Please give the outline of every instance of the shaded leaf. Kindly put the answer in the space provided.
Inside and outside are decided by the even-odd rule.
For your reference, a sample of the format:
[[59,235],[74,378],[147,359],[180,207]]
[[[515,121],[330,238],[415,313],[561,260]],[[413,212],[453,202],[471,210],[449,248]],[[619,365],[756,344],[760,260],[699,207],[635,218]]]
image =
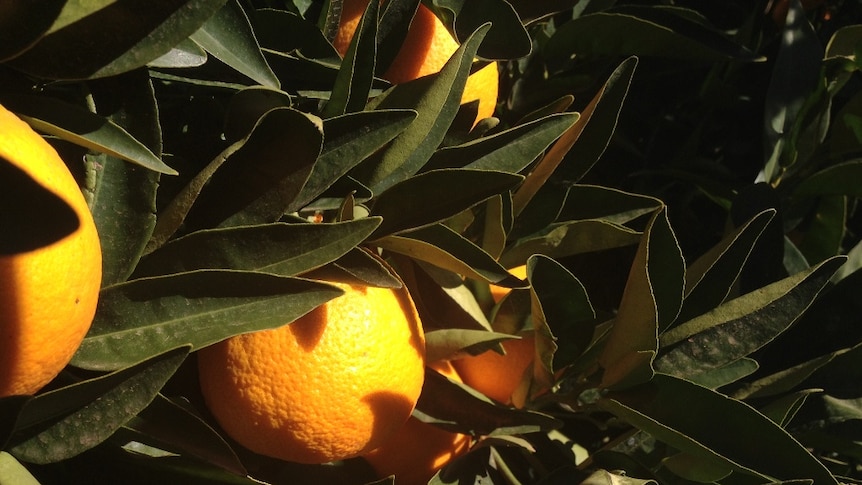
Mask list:
[[48,30],[59,15],[68,0],[53,0],[41,2],[37,4],[28,0],[6,0],[3,5],[3,9],[0,13],[0,63],[20,54],[38,41]]
[[[50,422],[47,427],[11,448],[10,452],[20,460],[38,464],[53,463],[73,457],[101,443],[151,402],[165,383],[174,373],[187,356],[189,347],[180,347],[155,356],[145,361],[105,376],[47,393],[33,399],[24,410],[22,420],[28,420],[30,414],[41,417],[50,416],[60,418]],[[76,402],[88,401],[82,407],[70,406],[70,396]],[[99,394],[86,396],[93,388],[99,388]]]
[[451,57],[438,74],[423,77],[411,82],[396,85],[375,99],[374,109],[415,109],[418,114],[415,120],[373,163],[360,166],[357,178],[368,185],[375,193],[381,193],[390,187],[416,173],[427,161],[443,139],[449,126],[457,113],[470,68],[477,49],[489,27],[485,25],[474,33]]
[[378,110],[352,113],[323,120],[324,141],[321,153],[300,193],[288,207],[288,211],[298,210],[312,201],[358,164],[374,153],[404,131],[415,120],[416,114],[413,110]]
[[684,322],[716,307],[724,301],[730,293],[761,233],[775,215],[775,210],[765,210],[727,236],[688,267],[686,273],[685,299],[678,320]]
[[844,257],[836,257],[806,271],[730,301],[701,316],[683,323],[661,335],[662,356],[655,361],[655,368],[659,371],[683,377],[699,373],[722,365],[748,355],[768,343],[796,321],[809,306],[843,261]]
[[34,46],[14,59],[12,63],[16,68],[36,77],[71,80],[112,76],[138,68],[168,52],[172,47],[195,32],[224,4],[226,0],[173,0],[141,3],[133,0],[120,0],[104,5],[81,2],[69,3],[70,7],[52,27],[51,33],[45,36]]
[[323,109],[323,117],[327,118],[352,112],[362,111],[369,99],[374,77],[376,56],[378,15],[380,4],[376,2],[368,2],[356,28],[352,39],[343,59],[333,86],[330,97]]
[[466,41],[472,33],[486,23],[490,22],[491,26],[482,45],[479,47],[477,55],[486,59],[495,59],[506,60],[528,56],[532,50],[531,39],[511,3],[501,0],[432,0],[429,7],[440,16],[451,32],[455,32],[455,37],[462,42]]
[[503,253],[499,262],[506,267],[514,267],[525,263],[528,257],[535,254],[542,254],[557,259],[562,257],[637,244],[641,237],[641,233],[621,225],[599,220],[585,220],[550,225],[544,232],[517,241]]
[[[524,179],[520,175],[501,172],[461,169],[442,169],[422,173],[397,184],[378,196],[370,213],[383,217],[383,221],[371,238],[378,238],[408,230],[424,227],[446,219],[493,196],[505,192]],[[416,211],[416,207],[422,207],[423,211]]]
[[581,16],[560,26],[544,47],[543,53],[551,59],[561,60],[573,54],[600,56],[649,56],[700,61],[714,61],[731,59],[743,61],[754,61],[758,57],[743,46],[734,42],[717,29],[708,25],[704,18],[695,18],[695,11],[675,7],[627,5]]
[[[633,263],[612,329],[599,361],[603,368],[607,369],[630,362],[628,354],[654,352],[658,350],[658,332],[671,324],[681,308],[684,283],[684,260],[668,220],[665,208],[655,214],[642,239]],[[608,386],[616,384],[605,378],[602,386]],[[619,375],[620,370],[614,370],[611,375]]]
[[400,288],[402,283],[398,276],[391,267],[382,260],[379,256],[364,248],[356,247],[351,250],[334,262],[307,273],[303,276],[326,281],[340,281],[387,288]]
[[176,171],[168,166],[155,154],[121,127],[103,117],[76,106],[45,96],[17,95],[2,99],[3,105],[23,119],[37,130],[53,135],[77,145],[131,162],[153,171],[176,176]]
[[461,145],[441,148],[435,152],[423,169],[460,168],[480,169],[516,173],[520,172],[536,159],[549,146],[577,121],[579,115],[575,112],[548,116],[529,123],[519,125],[504,131],[474,140]]
[[[578,121],[559,138],[546,154],[514,195],[514,208],[516,215],[520,213],[567,157],[575,161],[558,175],[572,182],[578,182],[594,164],[605,150],[615,129],[620,109],[625,98],[638,60],[632,57],[621,62],[590,102],[580,114]],[[569,155],[578,145],[577,156]]]
[[379,218],[367,218],[340,223],[300,224],[277,223],[253,226],[246,226],[198,231],[172,241],[149,255],[136,269],[135,278],[184,272],[199,269],[229,269],[255,271],[291,276],[303,273],[336,260],[361,243],[379,225]]
[[506,285],[520,285],[520,281],[513,277],[490,255],[467,239],[448,227],[440,224],[435,224],[424,228],[377,240],[375,244],[384,249],[406,255],[462,275],[466,277]]
[[[650,382],[624,391],[612,392],[597,402],[598,407],[612,413],[669,445],[693,455],[721,460],[734,469],[764,478],[790,479],[809,478],[818,483],[838,485],[837,481],[827,469],[798,442],[779,426],[746,404],[687,381],[663,374],[656,374]],[[713,416],[721,416],[725,419],[690,419],[693,410],[708,410]],[[766,448],[771,453],[763,453]]]
[[87,369],[102,370],[117,369],[181,345],[190,345],[195,350],[237,334],[278,327],[291,322],[323,303],[340,295],[342,290],[322,283],[261,273],[221,270],[200,270],[166,276],[134,280],[103,289],[100,295],[96,316],[88,333],[72,360],[73,365]]
[[862,160],[854,160],[831,166],[815,173],[801,182],[795,189],[795,193],[801,195],[846,195],[858,197],[862,196],[862,188],[858,182],[862,177]]
[[304,19],[296,13],[272,8],[260,8],[255,10],[252,18],[254,31],[260,44],[265,48],[285,53],[298,51],[305,57],[315,59],[322,59],[326,58],[337,59],[338,54],[317,25]]
[[507,340],[516,339],[513,335],[482,330],[455,328],[444,328],[446,329],[433,330],[425,333],[426,343],[426,362],[434,362],[444,360],[449,360],[470,355],[464,350],[469,347],[479,353]]
[[559,220],[573,220],[600,219],[618,224],[625,224],[645,215],[653,213],[662,207],[663,203],[658,199],[643,195],[625,192],[614,188],[590,185],[575,184],[569,188],[565,201],[557,218]]
[[196,43],[190,39],[185,39],[173,47],[165,54],[147,63],[147,67],[154,68],[160,68],[177,69],[197,67],[201,66],[207,62],[207,54],[205,50]]
[[703,372],[687,377],[691,381],[702,386],[712,389],[716,389],[734,383],[747,376],[752,374],[758,370],[759,366],[756,360],[749,358],[741,358],[722,365],[702,371]]
[[268,65],[261,51],[247,17],[240,5],[234,0],[229,0],[196,31],[191,35],[191,39],[211,54],[233,68],[262,85],[274,88],[280,88],[280,82]]
[[739,388],[730,395],[736,399],[747,399],[773,396],[785,393],[800,385],[818,369],[826,365],[834,359],[840,352],[834,352],[802,363],[775,373],[762,377]]
[[425,385],[416,407],[416,410],[439,421],[437,425],[453,432],[493,435],[517,434],[549,430],[557,428],[562,424],[553,417],[537,412],[504,407],[496,404],[464,385],[453,381],[433,370],[426,367]]
[[37,182],[26,172],[0,155],[0,227],[4,233],[0,240],[0,256],[32,251],[57,241],[76,231],[80,225],[80,221],[74,210],[61,198]]

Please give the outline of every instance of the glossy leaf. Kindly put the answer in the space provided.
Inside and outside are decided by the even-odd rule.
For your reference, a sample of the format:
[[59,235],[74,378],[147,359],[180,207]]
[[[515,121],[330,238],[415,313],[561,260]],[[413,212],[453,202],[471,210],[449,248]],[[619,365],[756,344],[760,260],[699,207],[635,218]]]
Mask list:
[[[550,39],[544,49],[544,54],[552,59],[563,59],[573,54],[584,55],[611,56],[629,55],[663,57],[699,61],[714,61],[731,59],[745,61],[752,61],[758,59],[753,53],[735,42],[713,27],[709,26],[704,18],[695,18],[696,12],[676,7],[627,5],[582,16],[563,24]],[[623,31],[626,35],[617,35]]]
[[489,27],[485,26],[473,34],[451,57],[439,73],[395,86],[376,98],[373,109],[415,109],[418,114],[416,119],[372,164],[359,167],[358,179],[369,186],[376,193],[380,193],[411,176],[421,169],[442,141],[450,124],[457,114],[466,81],[477,49]]
[[279,89],[280,83],[268,65],[261,51],[246,15],[236,0],[230,0],[191,35],[191,39],[215,57],[262,85]]
[[208,57],[206,51],[191,39],[187,39],[182,41],[173,47],[166,53],[159,57],[147,63],[147,67],[154,68],[162,68],[177,69],[197,67],[201,66],[206,63]]
[[[87,155],[87,168],[93,181],[88,190],[91,196],[89,203],[100,237],[103,264],[102,287],[126,280],[139,260],[146,244],[150,239],[156,223],[156,195],[160,178],[159,174],[108,155]],[[98,107],[105,110],[101,114],[133,135],[155,153],[161,153],[162,145],[161,133],[156,102],[151,81],[145,72],[137,72],[91,82],[93,97]]]
[[[623,296],[609,337],[599,361],[603,368],[615,378],[620,378],[635,369],[625,369],[632,354],[654,354],[658,349],[658,332],[672,323],[678,314],[682,301],[684,282],[684,262],[681,252],[667,218],[666,210],[662,209],[655,214],[642,239],[630,271]],[[602,386],[618,384],[605,377]]]
[[136,268],[135,278],[184,272],[199,269],[232,269],[264,272],[287,276],[292,276],[306,272],[336,260],[361,243],[380,223],[379,218],[366,218],[348,222],[312,224],[292,224],[278,223],[197,231],[173,241],[152,253]]
[[[520,175],[501,172],[461,169],[442,169],[423,173],[399,183],[378,196],[370,213],[383,217],[383,222],[371,237],[376,238],[426,226],[442,221],[491,197],[512,188],[524,178]],[[423,211],[416,211],[415,207],[422,207]]]
[[196,31],[224,4],[226,0],[172,0],[163,2],[142,4],[134,1],[122,0],[105,5],[92,5],[88,2],[72,2],[52,28],[50,33],[44,37],[34,46],[11,61],[17,68],[36,77],[67,80],[106,77],[130,71],[142,66],[166,53],[175,45]]
[[78,229],[80,224],[77,214],[65,201],[33,179],[27,172],[0,156],[0,226],[4,234],[0,241],[0,255],[8,255],[35,250],[60,240]]
[[[12,447],[9,451],[21,461],[41,464],[57,462],[72,457],[101,443],[150,403],[162,387],[185,359],[189,351],[188,347],[181,347],[155,356],[145,361],[99,378],[44,394],[31,401],[25,409],[24,416],[30,413],[46,418],[57,418],[44,428],[39,428],[37,433]],[[70,399],[80,401],[88,401],[82,407],[70,406]],[[84,400],[84,394],[97,387],[100,392]]]
[[732,300],[701,316],[679,325],[661,335],[662,356],[654,363],[658,371],[682,377],[693,375],[725,364],[748,355],[766,344],[795,322],[808,307],[844,260],[837,256],[809,270]]
[[357,165],[384,146],[401,133],[412,123],[416,116],[416,112],[409,110],[381,110],[352,113],[323,120],[324,141],[321,153],[300,193],[288,207],[288,211],[298,210],[312,201]]
[[340,295],[341,290],[322,283],[261,273],[224,270],[200,270],[161,277],[138,279],[103,289],[100,295],[96,316],[89,332],[73,358],[72,364],[86,369],[105,370],[117,369],[181,345],[190,345],[195,350],[237,334],[278,327],[289,323],[327,301]]
[[[746,404],[684,380],[658,373],[650,382],[624,391],[612,392],[597,402],[598,406],[677,449],[699,456],[721,460],[733,469],[765,478],[790,479],[806,478],[818,483],[838,485],[837,481],[828,470],[797,441],[779,426]],[[689,419],[693,409],[706,410],[714,416],[721,416],[730,419]],[[763,453],[766,448],[771,453]]]
[[23,119],[36,129],[83,147],[131,162],[158,173],[177,175],[176,171],[168,166],[143,144],[118,125],[103,117],[76,106],[49,97],[24,95],[17,95],[2,99],[3,105]]
[[528,166],[568,129],[576,122],[579,116],[576,112],[549,116],[529,123],[516,126],[507,130],[474,140],[461,145],[442,148],[434,152],[424,169],[451,168],[462,168],[479,169],[518,173]]

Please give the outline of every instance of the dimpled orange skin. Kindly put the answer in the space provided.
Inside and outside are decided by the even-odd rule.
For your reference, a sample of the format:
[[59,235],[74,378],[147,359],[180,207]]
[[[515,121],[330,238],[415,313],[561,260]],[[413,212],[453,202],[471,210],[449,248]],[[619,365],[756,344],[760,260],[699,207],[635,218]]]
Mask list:
[[[525,372],[532,363],[535,353],[535,339],[530,332],[518,340],[507,340],[501,344],[507,355],[502,355],[492,350],[487,351],[479,355],[466,357],[452,362],[463,382],[493,399],[505,404],[510,403],[512,394],[517,388]],[[499,301],[511,290],[491,284],[491,293],[495,301]],[[513,275],[521,279],[526,278],[526,266],[520,266],[509,270]]]
[[313,464],[348,459],[376,448],[392,436],[408,419],[420,394],[424,379],[424,334],[413,303],[406,291],[336,284],[345,291],[344,295],[330,301],[290,324],[276,329],[237,336],[198,351],[201,389],[208,407],[227,434],[245,447],[260,454],[295,462]]
[[[463,454],[469,449],[471,438],[467,435],[449,432],[431,424],[425,423],[412,416],[395,435],[378,448],[363,456],[377,472],[379,479],[394,475],[396,485],[426,485],[437,471],[455,458]],[[452,379],[461,382],[460,377],[449,362],[441,361],[429,366]]]
[[[451,56],[458,49],[458,44],[440,20],[425,5],[420,5],[413,20],[404,43],[392,64],[382,77],[395,85],[410,81],[419,77],[439,72]],[[492,62],[471,75],[467,80],[461,100],[462,104],[479,99],[477,121],[494,115],[499,87],[497,63]],[[368,0],[344,0],[339,31],[333,43],[337,51],[343,56],[346,52],[366,6]]]
[[91,325],[95,313],[101,281],[102,265],[100,243],[92,215],[76,181],[56,151],[27,124],[0,105],[0,156],[24,171],[43,186],[64,200],[78,216],[79,226],[73,233],[51,244],[32,251],[0,257],[0,396],[33,394],[50,382],[68,363]]

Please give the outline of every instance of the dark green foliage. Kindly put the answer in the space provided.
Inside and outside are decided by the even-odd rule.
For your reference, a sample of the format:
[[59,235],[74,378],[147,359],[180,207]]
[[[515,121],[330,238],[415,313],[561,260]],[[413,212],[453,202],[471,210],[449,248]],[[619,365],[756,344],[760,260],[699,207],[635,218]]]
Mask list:
[[[32,7],[18,0],[0,8],[0,103],[54,140],[81,183],[96,219],[104,251],[104,283],[94,325],[67,370],[39,395],[0,398],[0,483],[84,483],[304,483],[375,483],[362,459],[317,466],[284,463],[253,454],[227,439],[206,411],[198,391],[194,351],[238,334],[286,325],[341,293],[326,280],[409,288],[425,326],[429,362],[502,349],[502,342],[535,332],[535,358],[516,393],[518,407],[505,406],[430,369],[415,417],[475,437],[473,449],[440,471],[431,483],[662,484],[862,483],[862,337],[859,296],[862,291],[862,93],[862,6],[850,1],[798,2],[649,2],[594,0],[424,0],[462,43],[441,73],[392,87],[378,78],[398,52],[418,1],[402,0],[369,4],[355,40],[342,62],[330,43],[337,30],[341,1],[225,0],[116,1],[102,8],[71,0]],[[3,161],[2,253],[27,250],[60,237],[74,226],[65,208]],[[459,105],[470,70],[489,60],[499,61],[501,93],[494,119],[471,124],[475,107]],[[490,298],[490,284],[512,289],[499,303]],[[525,281],[506,271],[525,264]],[[26,218],[40,220],[25,232],[18,228]]]

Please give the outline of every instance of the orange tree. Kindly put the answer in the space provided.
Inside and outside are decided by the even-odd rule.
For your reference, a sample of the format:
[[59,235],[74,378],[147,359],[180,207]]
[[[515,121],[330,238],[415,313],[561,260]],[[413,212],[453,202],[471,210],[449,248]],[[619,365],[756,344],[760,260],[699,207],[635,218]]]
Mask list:
[[[859,81],[862,12],[856,1],[672,3],[531,0],[393,0],[367,3],[343,55],[334,46],[345,5],[339,0],[13,1],[0,8],[0,103],[53,145],[78,182],[98,230],[103,267],[98,303],[89,331],[62,372],[40,390],[0,398],[0,483],[405,483],[379,474],[356,450],[323,463],[297,463],[278,452],[255,453],[218,424],[200,390],[198,354],[324,311],[346,286],[407,290],[422,321],[425,371],[411,419],[470,440],[431,478],[430,483],[725,483],[859,483],[862,349],[859,320],[862,109]],[[72,234],[81,216],[48,184],[3,158],[0,197],[1,257],[22,258]],[[532,334],[533,364],[520,378],[510,407],[434,370],[472,355],[504,351],[507,339]],[[391,85],[384,76],[401,52],[417,10],[434,14],[458,45],[439,71]],[[284,363],[289,392],[258,393],[262,401],[279,396],[343,417],[384,422],[383,413],[354,412],[355,402],[317,377],[349,383],[350,366],[302,369],[294,361]],[[495,115],[477,120],[478,103],[463,95],[468,78],[492,62],[499,71]],[[273,375],[278,362],[267,344],[243,365]],[[353,330],[334,333],[340,349],[387,336]],[[374,371],[384,377],[405,370],[397,351]],[[497,303],[490,286],[512,289]],[[387,433],[397,437],[398,423],[386,422]],[[507,271],[525,265],[525,279]]]

